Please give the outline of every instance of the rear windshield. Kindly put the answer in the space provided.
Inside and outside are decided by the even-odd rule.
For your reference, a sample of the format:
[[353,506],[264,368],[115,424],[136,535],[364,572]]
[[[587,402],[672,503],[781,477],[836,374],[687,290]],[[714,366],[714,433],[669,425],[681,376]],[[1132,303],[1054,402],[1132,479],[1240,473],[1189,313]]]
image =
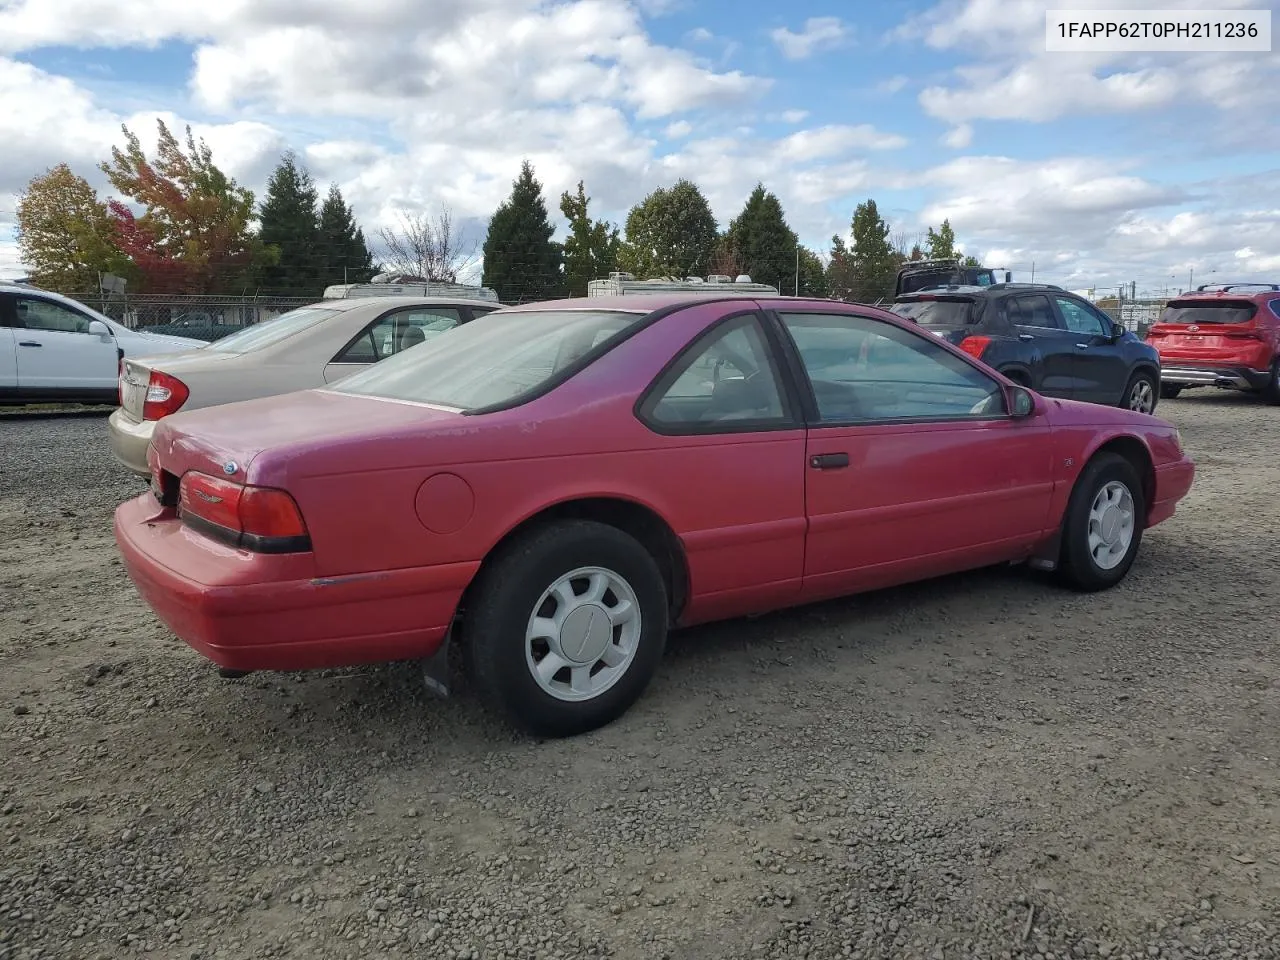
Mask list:
[[1249,301],[1223,301],[1207,302],[1191,300],[1187,301],[1173,301],[1168,304],[1162,314],[1160,322],[1174,324],[1235,324],[1248,323],[1253,317],[1257,307]]
[[341,311],[328,308],[309,306],[290,311],[267,321],[253,325],[219,340],[212,342],[207,349],[222,352],[241,354],[267,347],[320,323]]
[[610,340],[645,318],[646,312],[562,310],[506,312],[499,310],[480,317],[418,347],[392,357],[338,382],[332,389],[344,393],[426,403],[468,410],[504,404],[540,387],[595,348],[606,349]]
[[945,300],[944,299],[911,301],[893,304],[890,308],[892,312],[909,319],[924,327],[944,327],[951,328],[973,324],[972,301],[956,299]]

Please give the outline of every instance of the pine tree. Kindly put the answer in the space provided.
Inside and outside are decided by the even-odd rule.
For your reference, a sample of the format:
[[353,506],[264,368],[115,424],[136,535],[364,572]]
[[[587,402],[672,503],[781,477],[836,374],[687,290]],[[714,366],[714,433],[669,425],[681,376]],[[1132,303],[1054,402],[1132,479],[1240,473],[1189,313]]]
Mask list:
[[309,173],[298,161],[294,153],[290,151],[284,154],[269,180],[265,197],[259,208],[260,240],[275,251],[275,263],[263,271],[263,289],[265,293],[283,296],[311,296],[320,294],[323,270],[318,249],[319,223],[316,208],[318,193]]
[[835,234],[832,238],[832,246],[826,271],[827,295],[839,300],[850,301],[855,300],[856,282],[852,257],[843,238]]
[[609,272],[616,269],[620,244],[619,231],[617,227],[603,221],[593,221],[588,214],[590,198],[585,195],[584,182],[579,180],[576,194],[562,193],[559,209],[569,222],[569,233],[564,245],[564,266],[565,280],[568,296],[586,296],[589,281],[607,277]]
[[891,230],[879,214],[874,200],[869,199],[856,207],[851,223],[853,245],[850,256],[855,283],[854,298],[859,301],[871,302],[892,297],[896,272],[899,265],[899,258],[888,238]]
[[375,274],[375,267],[362,230],[358,225],[337,184],[333,182],[320,209],[317,244],[321,266],[321,280],[324,285],[367,282]]
[[816,298],[826,298],[830,296],[830,291],[826,268],[817,254],[802,245],[799,249],[799,295]]
[[491,219],[483,250],[483,285],[494,289],[502,302],[511,304],[557,298],[564,291],[564,278],[561,271],[563,253],[561,245],[551,241],[555,230],[549,221],[541,184],[535,177],[531,164],[527,160],[522,163],[521,174],[514,180],[511,196],[501,204]]
[[667,276],[678,277],[705,275],[717,253],[719,233],[715,218],[705,197],[697,186],[689,180],[682,179],[669,188],[659,188],[630,210],[625,225],[626,238],[619,256],[621,267],[642,279]]
[[783,292],[794,292],[797,280],[798,237],[787,224],[779,199],[758,183],[748,199],[741,213],[731,222],[726,234],[731,249],[735,251],[744,271],[755,281],[773,285]]

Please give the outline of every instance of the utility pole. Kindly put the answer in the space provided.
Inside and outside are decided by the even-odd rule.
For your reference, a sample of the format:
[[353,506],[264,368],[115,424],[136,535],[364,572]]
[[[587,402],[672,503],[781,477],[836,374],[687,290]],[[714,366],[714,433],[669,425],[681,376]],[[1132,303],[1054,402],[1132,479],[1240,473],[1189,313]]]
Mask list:
[[1193,279],[1194,275],[1194,268],[1192,267],[1189,271],[1189,279],[1188,292],[1194,290],[1194,283]]
[[800,253],[800,247],[798,243],[796,247],[795,272],[795,294],[798,298],[799,292],[799,275]]
[[1033,259],[1031,266],[1031,283],[1035,283],[1035,262]]

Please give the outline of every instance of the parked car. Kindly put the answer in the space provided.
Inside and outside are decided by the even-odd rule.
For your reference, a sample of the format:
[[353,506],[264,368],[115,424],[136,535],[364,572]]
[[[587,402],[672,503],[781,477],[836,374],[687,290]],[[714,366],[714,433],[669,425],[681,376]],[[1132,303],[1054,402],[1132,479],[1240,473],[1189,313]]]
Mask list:
[[1169,301],[1160,318],[1147,332],[1147,343],[1157,350],[1161,359],[1161,396],[1175,398],[1186,388],[1209,386],[1258,394],[1273,403],[1280,403],[1280,284],[1217,284],[1202,286],[1195,291]]
[[669,627],[735,617],[994,564],[1023,562],[1052,571],[1083,592],[1118,584],[1135,560],[1144,529],[1168,519],[1192,483],[1194,469],[1173,426],[1143,413],[1040,397],[899,316],[875,308],[824,300],[649,296],[556,301],[503,309],[478,319],[421,351],[407,351],[328,387],[179,414],[159,421],[151,450],[152,490],[118,507],[113,530],[127,571],[148,603],[179,637],[223,668],[289,670],[425,657],[436,671],[448,636],[457,636],[477,690],[519,726],[545,735],[571,735],[610,722],[636,701],[657,669]]
[[160,355],[183,351],[201,345],[200,341],[135,331],[70,298],[23,284],[0,283],[0,404],[13,405],[46,402],[113,404],[118,400],[118,382],[122,359]]
[[[895,298],[927,288],[954,285],[987,287],[999,282],[996,269],[966,264],[958,257],[911,261],[903,265],[896,273],[894,294]],[[1013,278],[1010,272],[1003,270],[1003,279],[1007,284]]]
[[1157,351],[1081,297],[1049,284],[1007,283],[981,287],[960,285],[934,288],[897,298],[890,309],[994,368],[1013,381],[1047,396],[1124,407],[1143,413],[1155,413],[1161,374]]
[[206,344],[194,352],[141,362],[126,361],[120,376],[120,407],[108,420],[110,447],[117,460],[140,477],[149,475],[146,452],[157,422],[172,413],[326,385],[502,305],[485,300],[386,296],[324,301],[299,308]]

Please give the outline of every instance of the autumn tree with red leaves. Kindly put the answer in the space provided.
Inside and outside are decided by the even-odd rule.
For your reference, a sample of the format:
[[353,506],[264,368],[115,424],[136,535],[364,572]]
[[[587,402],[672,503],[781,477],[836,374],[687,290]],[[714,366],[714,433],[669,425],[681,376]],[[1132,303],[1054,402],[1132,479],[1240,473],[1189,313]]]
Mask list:
[[148,159],[136,135],[123,125],[125,148],[112,147],[112,161],[99,166],[119,193],[144,210],[138,217],[124,204],[114,200],[108,204],[120,250],[130,258],[139,276],[142,293],[189,293],[242,292],[272,255],[251,230],[254,207],[253,192],[240,186],[217,167],[207,143],[195,139],[188,125],[185,152],[163,121],[158,119],[158,144],[155,162]]

